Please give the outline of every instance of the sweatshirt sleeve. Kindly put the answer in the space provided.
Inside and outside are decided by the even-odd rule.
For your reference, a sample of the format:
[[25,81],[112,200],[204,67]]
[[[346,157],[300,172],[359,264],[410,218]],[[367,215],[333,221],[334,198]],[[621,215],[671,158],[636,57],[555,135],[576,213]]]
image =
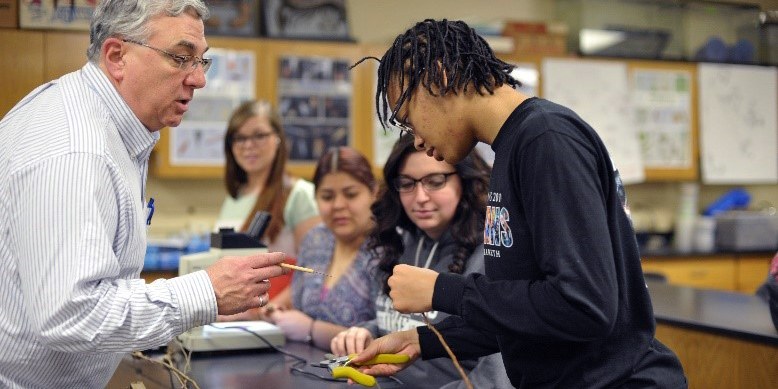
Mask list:
[[511,170],[514,201],[510,216],[514,235],[511,249],[503,249],[501,261],[509,261],[517,275],[516,279],[491,280],[481,274],[471,274],[466,277],[450,274],[439,274],[433,296],[433,308],[455,315],[462,316],[467,323],[482,330],[507,336],[531,336],[541,339],[564,341],[586,341],[603,337],[610,332],[615,322],[618,302],[617,274],[607,214],[607,194],[603,192],[609,183],[600,182],[610,177],[603,171],[602,156],[580,140],[554,131],[546,131],[510,156],[514,165]]
[[[460,317],[454,316],[451,316],[436,324],[435,327],[442,335],[446,342],[457,357],[461,359],[474,359],[483,356],[499,352],[499,348],[494,335],[471,326]],[[442,357],[448,357],[447,352],[435,333],[426,326],[419,326],[417,332],[419,337],[422,359],[432,359]]]

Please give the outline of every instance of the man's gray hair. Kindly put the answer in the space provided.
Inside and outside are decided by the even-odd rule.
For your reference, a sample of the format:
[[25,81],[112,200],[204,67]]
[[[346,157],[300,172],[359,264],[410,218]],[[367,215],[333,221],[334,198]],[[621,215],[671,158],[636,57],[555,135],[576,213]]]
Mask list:
[[87,56],[90,62],[98,63],[102,45],[106,39],[116,36],[141,42],[145,42],[150,34],[147,23],[150,19],[159,15],[176,16],[192,10],[203,20],[207,19],[209,15],[209,10],[202,0],[100,0],[97,5],[91,20],[90,31],[90,45],[87,51]]

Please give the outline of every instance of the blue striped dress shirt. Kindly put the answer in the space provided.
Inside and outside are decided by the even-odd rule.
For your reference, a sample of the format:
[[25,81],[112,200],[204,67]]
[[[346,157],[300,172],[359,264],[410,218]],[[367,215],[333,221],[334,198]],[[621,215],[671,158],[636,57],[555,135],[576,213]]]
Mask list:
[[146,243],[144,196],[149,155],[159,136],[143,126],[96,64],[87,63],[83,68],[37,88],[16,105],[0,123],[0,297],[0,387],[25,388],[96,388],[105,386],[124,354],[129,351],[160,346],[187,329],[215,321],[217,308],[213,287],[205,271],[147,284],[138,276],[143,265]]

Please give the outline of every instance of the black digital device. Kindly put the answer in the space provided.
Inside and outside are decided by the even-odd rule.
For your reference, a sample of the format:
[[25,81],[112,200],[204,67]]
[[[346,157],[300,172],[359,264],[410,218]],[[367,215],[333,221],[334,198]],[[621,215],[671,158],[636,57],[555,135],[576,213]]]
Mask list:
[[259,241],[262,236],[269,225],[272,216],[269,212],[263,211],[257,211],[248,227],[247,234],[248,236],[258,241]]

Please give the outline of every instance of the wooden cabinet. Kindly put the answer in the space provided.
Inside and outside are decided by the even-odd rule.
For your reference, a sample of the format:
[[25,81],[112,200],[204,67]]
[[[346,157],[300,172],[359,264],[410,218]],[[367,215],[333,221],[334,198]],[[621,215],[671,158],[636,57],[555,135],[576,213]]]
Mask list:
[[2,88],[0,95],[0,119],[26,95],[44,82],[44,33],[35,31],[4,30],[0,35],[0,70],[0,84]]
[[773,366],[778,354],[778,346],[748,340],[720,333],[703,331],[659,322],[656,329],[656,338],[676,353],[682,364],[691,389],[716,388],[738,389],[757,388],[778,388],[778,372]]
[[644,272],[651,272],[660,273],[666,276],[669,283],[673,284],[704,288],[725,290],[732,291],[736,289],[735,275],[737,268],[735,258],[731,256],[710,256],[702,258],[678,257],[656,258],[644,258],[642,265]]
[[692,256],[667,256],[643,257],[642,266],[644,272],[663,274],[671,284],[752,294],[765,281],[772,256],[766,252],[765,254],[724,254],[710,255],[704,254],[698,257]]
[[758,288],[766,280],[772,256],[766,255],[739,255],[737,261],[737,276],[736,283],[737,291],[744,293],[755,293]]

